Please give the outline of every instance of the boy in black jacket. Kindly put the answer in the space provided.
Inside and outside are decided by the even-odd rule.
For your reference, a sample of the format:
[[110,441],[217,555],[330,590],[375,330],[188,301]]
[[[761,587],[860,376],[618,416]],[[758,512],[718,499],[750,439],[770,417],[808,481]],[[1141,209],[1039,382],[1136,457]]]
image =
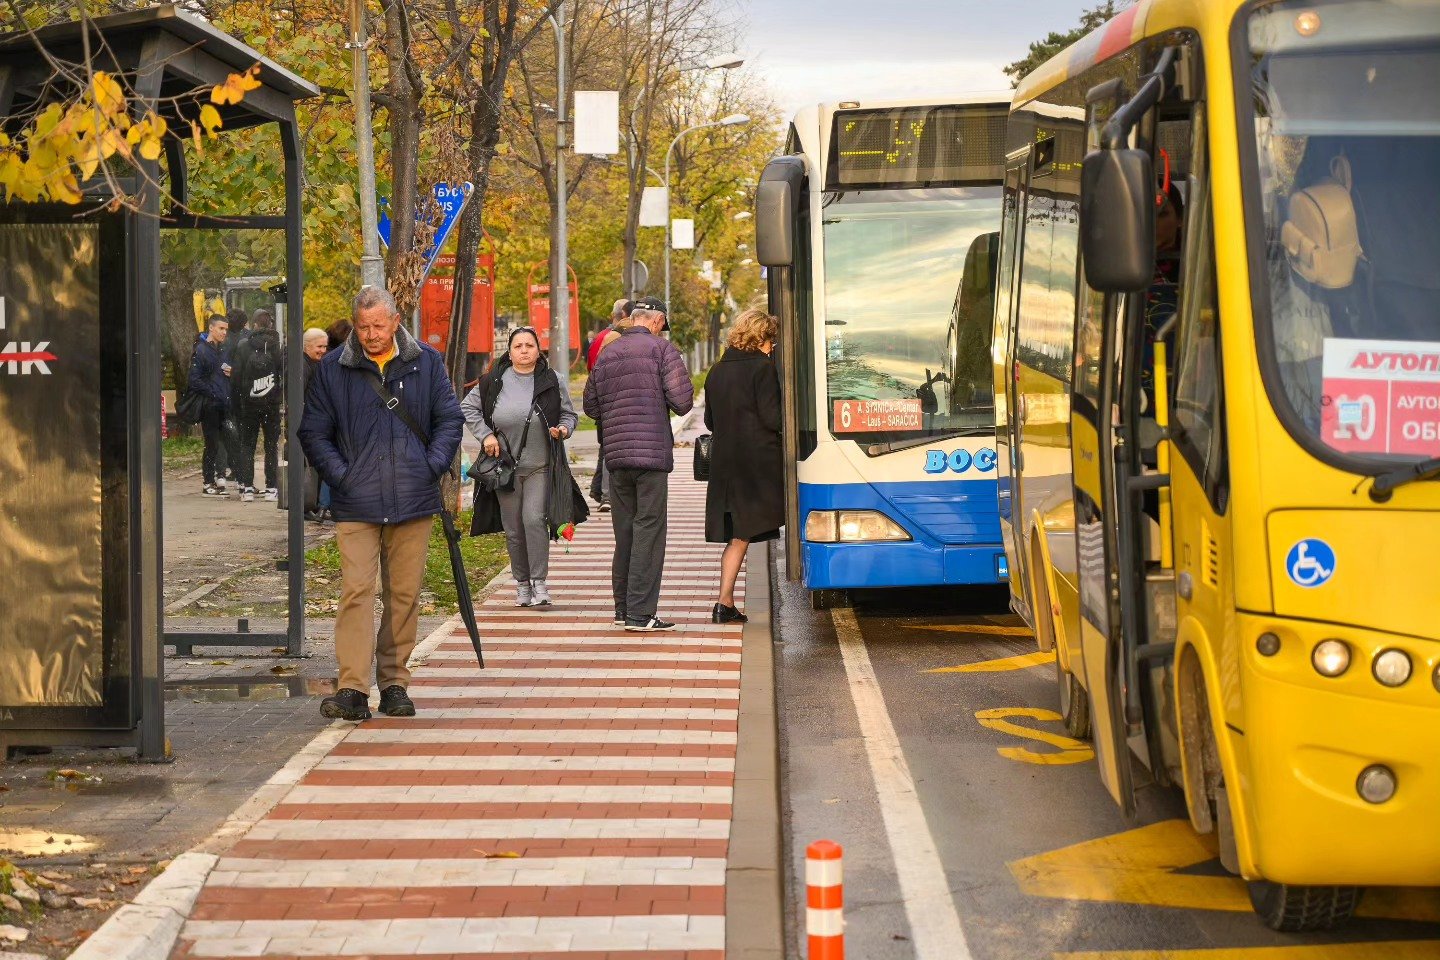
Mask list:
[[239,463],[235,466],[243,502],[252,502],[257,498],[254,483],[256,442],[262,430],[264,437],[265,500],[278,500],[278,450],[283,396],[281,351],[272,316],[268,311],[258,310],[250,319],[245,340],[235,349],[232,374],[233,408],[239,427]]

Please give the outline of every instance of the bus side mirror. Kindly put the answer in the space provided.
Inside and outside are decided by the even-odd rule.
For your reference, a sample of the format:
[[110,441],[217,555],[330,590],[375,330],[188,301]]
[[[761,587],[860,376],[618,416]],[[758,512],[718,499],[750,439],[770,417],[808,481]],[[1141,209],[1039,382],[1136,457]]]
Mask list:
[[804,195],[805,168],[803,159],[796,156],[784,156],[772,160],[766,166],[757,185],[755,219],[756,241],[756,259],[765,267],[784,267],[793,266],[797,217]]
[[1150,156],[1143,151],[1131,149],[1106,150],[1100,149],[1087,154],[1082,164],[1080,213],[1083,265],[1086,283],[1100,293],[1132,293],[1147,289],[1153,280],[1155,257],[1155,183]]

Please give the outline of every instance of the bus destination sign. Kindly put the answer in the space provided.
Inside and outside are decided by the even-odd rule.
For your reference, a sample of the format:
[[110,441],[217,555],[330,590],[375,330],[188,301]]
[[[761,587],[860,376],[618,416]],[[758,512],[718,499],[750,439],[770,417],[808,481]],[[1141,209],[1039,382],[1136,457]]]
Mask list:
[[1409,341],[1327,338],[1324,342],[1323,364],[1322,433],[1327,443],[1338,450],[1365,453],[1434,456],[1440,449],[1440,343]]
[[924,429],[922,405],[918,398],[882,400],[834,400],[834,432],[838,434],[878,432],[919,431]]

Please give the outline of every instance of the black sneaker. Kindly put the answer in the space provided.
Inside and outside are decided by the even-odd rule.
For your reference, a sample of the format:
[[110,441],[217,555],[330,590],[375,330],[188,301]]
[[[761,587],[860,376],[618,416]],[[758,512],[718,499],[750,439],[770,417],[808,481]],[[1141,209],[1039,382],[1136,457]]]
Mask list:
[[736,607],[716,603],[712,611],[712,622],[716,624],[741,623],[748,623],[748,617]]
[[624,610],[616,610],[614,618],[613,625],[622,627],[626,625],[627,618]]
[[372,715],[368,705],[368,695],[359,691],[348,688],[342,688],[333,695],[322,699],[321,710],[322,716],[329,719],[341,719],[354,722],[370,719]]
[[652,616],[647,618],[626,618],[625,630],[631,632],[657,632],[675,630],[676,624]]
[[416,715],[416,708],[413,702],[408,696],[406,689],[397,684],[386,687],[381,693],[379,708],[380,712],[391,717],[412,717]]

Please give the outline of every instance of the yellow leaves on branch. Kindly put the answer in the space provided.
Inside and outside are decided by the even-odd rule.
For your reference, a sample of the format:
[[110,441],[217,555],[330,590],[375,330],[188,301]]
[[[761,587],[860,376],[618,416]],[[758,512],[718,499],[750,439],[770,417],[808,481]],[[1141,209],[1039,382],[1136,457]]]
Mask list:
[[212,90],[210,98],[213,103],[222,105],[229,104],[237,104],[241,102],[246,92],[259,88],[261,84],[258,78],[259,66],[255,65],[243,74],[231,74],[223,84],[215,86]]
[[[128,94],[116,77],[97,70],[86,88],[69,103],[51,103],[36,115],[13,139],[0,132],[0,184],[7,199],[31,202],[46,200],[78,205],[83,199],[83,184],[92,179],[104,163],[117,155],[130,162],[159,160],[166,135],[173,136],[165,119],[152,110],[139,119],[132,119]],[[260,87],[258,65],[243,73],[230,75],[223,84],[211,88],[210,101],[222,105],[240,103],[247,92]],[[202,137],[213,139],[222,125],[221,113],[209,103],[200,106],[197,120],[188,121],[193,144],[203,153]]]

